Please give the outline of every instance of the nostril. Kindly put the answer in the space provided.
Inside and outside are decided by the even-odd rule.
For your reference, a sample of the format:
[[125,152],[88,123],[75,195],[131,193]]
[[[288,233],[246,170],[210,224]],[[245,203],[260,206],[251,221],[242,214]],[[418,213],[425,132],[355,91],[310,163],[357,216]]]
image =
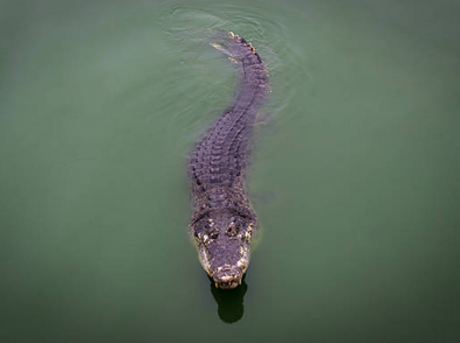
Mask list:
[[235,276],[231,275],[226,275],[224,277],[223,275],[220,279],[222,280],[220,281],[224,283],[231,282],[233,279],[234,281]]

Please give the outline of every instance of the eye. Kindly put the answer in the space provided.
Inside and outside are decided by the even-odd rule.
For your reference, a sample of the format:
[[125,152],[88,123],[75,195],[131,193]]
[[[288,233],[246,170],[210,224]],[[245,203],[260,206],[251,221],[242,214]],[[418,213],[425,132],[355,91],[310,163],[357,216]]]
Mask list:
[[210,234],[210,238],[213,239],[217,239],[219,235],[219,233],[217,232],[213,232]]
[[235,226],[230,226],[227,230],[227,234],[230,236],[236,236],[238,234],[239,230],[239,228]]

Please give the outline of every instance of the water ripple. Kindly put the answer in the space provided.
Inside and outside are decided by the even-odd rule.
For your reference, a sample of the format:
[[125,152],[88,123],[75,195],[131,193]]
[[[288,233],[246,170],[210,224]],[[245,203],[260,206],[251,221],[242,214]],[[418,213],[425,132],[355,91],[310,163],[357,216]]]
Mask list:
[[[217,30],[233,31],[244,37],[254,45],[266,63],[271,78],[272,94],[264,111],[268,116],[277,120],[289,120],[302,113],[302,109],[295,107],[294,103],[299,103],[299,99],[305,98],[312,87],[313,81],[308,69],[308,56],[296,43],[293,37],[298,37],[284,23],[291,13],[281,13],[277,10],[268,11],[256,3],[242,7],[235,5],[209,4],[203,6],[163,3],[160,24],[163,30],[172,40],[171,53],[182,56],[180,70],[174,75],[176,91],[183,94],[182,109],[175,112],[175,120],[188,123],[182,128],[190,134],[189,139],[193,140],[200,127],[207,126],[203,121],[207,121],[221,111],[233,93],[234,84],[229,81],[233,75],[230,68],[226,68],[217,75],[214,66],[218,66],[222,59],[212,49],[208,49],[212,34]],[[203,101],[208,106],[205,115],[203,112]],[[214,69],[210,74],[209,68]],[[197,112],[197,116],[190,115]]]

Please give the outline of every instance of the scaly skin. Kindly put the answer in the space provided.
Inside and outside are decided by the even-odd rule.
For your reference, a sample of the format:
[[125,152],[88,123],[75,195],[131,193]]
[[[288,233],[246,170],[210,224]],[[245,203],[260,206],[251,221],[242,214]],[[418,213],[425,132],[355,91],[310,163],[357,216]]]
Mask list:
[[240,284],[249,262],[249,253],[252,235],[257,226],[257,217],[250,207],[244,184],[245,175],[248,165],[249,145],[256,116],[269,90],[267,70],[252,45],[237,35],[230,33],[220,38],[223,44],[211,44],[228,56],[233,62],[238,64],[240,79],[239,92],[232,104],[210,127],[192,151],[187,172],[191,183],[193,212],[189,227],[198,247],[200,260],[208,275],[213,278],[217,287],[227,289],[236,287]]

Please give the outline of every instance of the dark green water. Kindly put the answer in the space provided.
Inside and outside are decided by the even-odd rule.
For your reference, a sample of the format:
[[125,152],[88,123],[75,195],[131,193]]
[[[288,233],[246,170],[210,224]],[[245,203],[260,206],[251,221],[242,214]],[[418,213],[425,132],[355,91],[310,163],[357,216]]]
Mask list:
[[[235,1],[225,4],[207,1],[14,1],[0,1],[0,339],[1,343],[160,342],[436,342],[460,342],[460,39],[459,2],[450,1]],[[259,127],[249,186],[263,230],[243,286],[233,293],[214,290],[199,264],[195,249],[185,233],[190,212],[185,174],[186,154],[203,129],[225,108],[233,93],[235,74],[228,61],[208,45],[205,35],[217,28],[235,31],[253,43],[270,69],[273,91]]]

